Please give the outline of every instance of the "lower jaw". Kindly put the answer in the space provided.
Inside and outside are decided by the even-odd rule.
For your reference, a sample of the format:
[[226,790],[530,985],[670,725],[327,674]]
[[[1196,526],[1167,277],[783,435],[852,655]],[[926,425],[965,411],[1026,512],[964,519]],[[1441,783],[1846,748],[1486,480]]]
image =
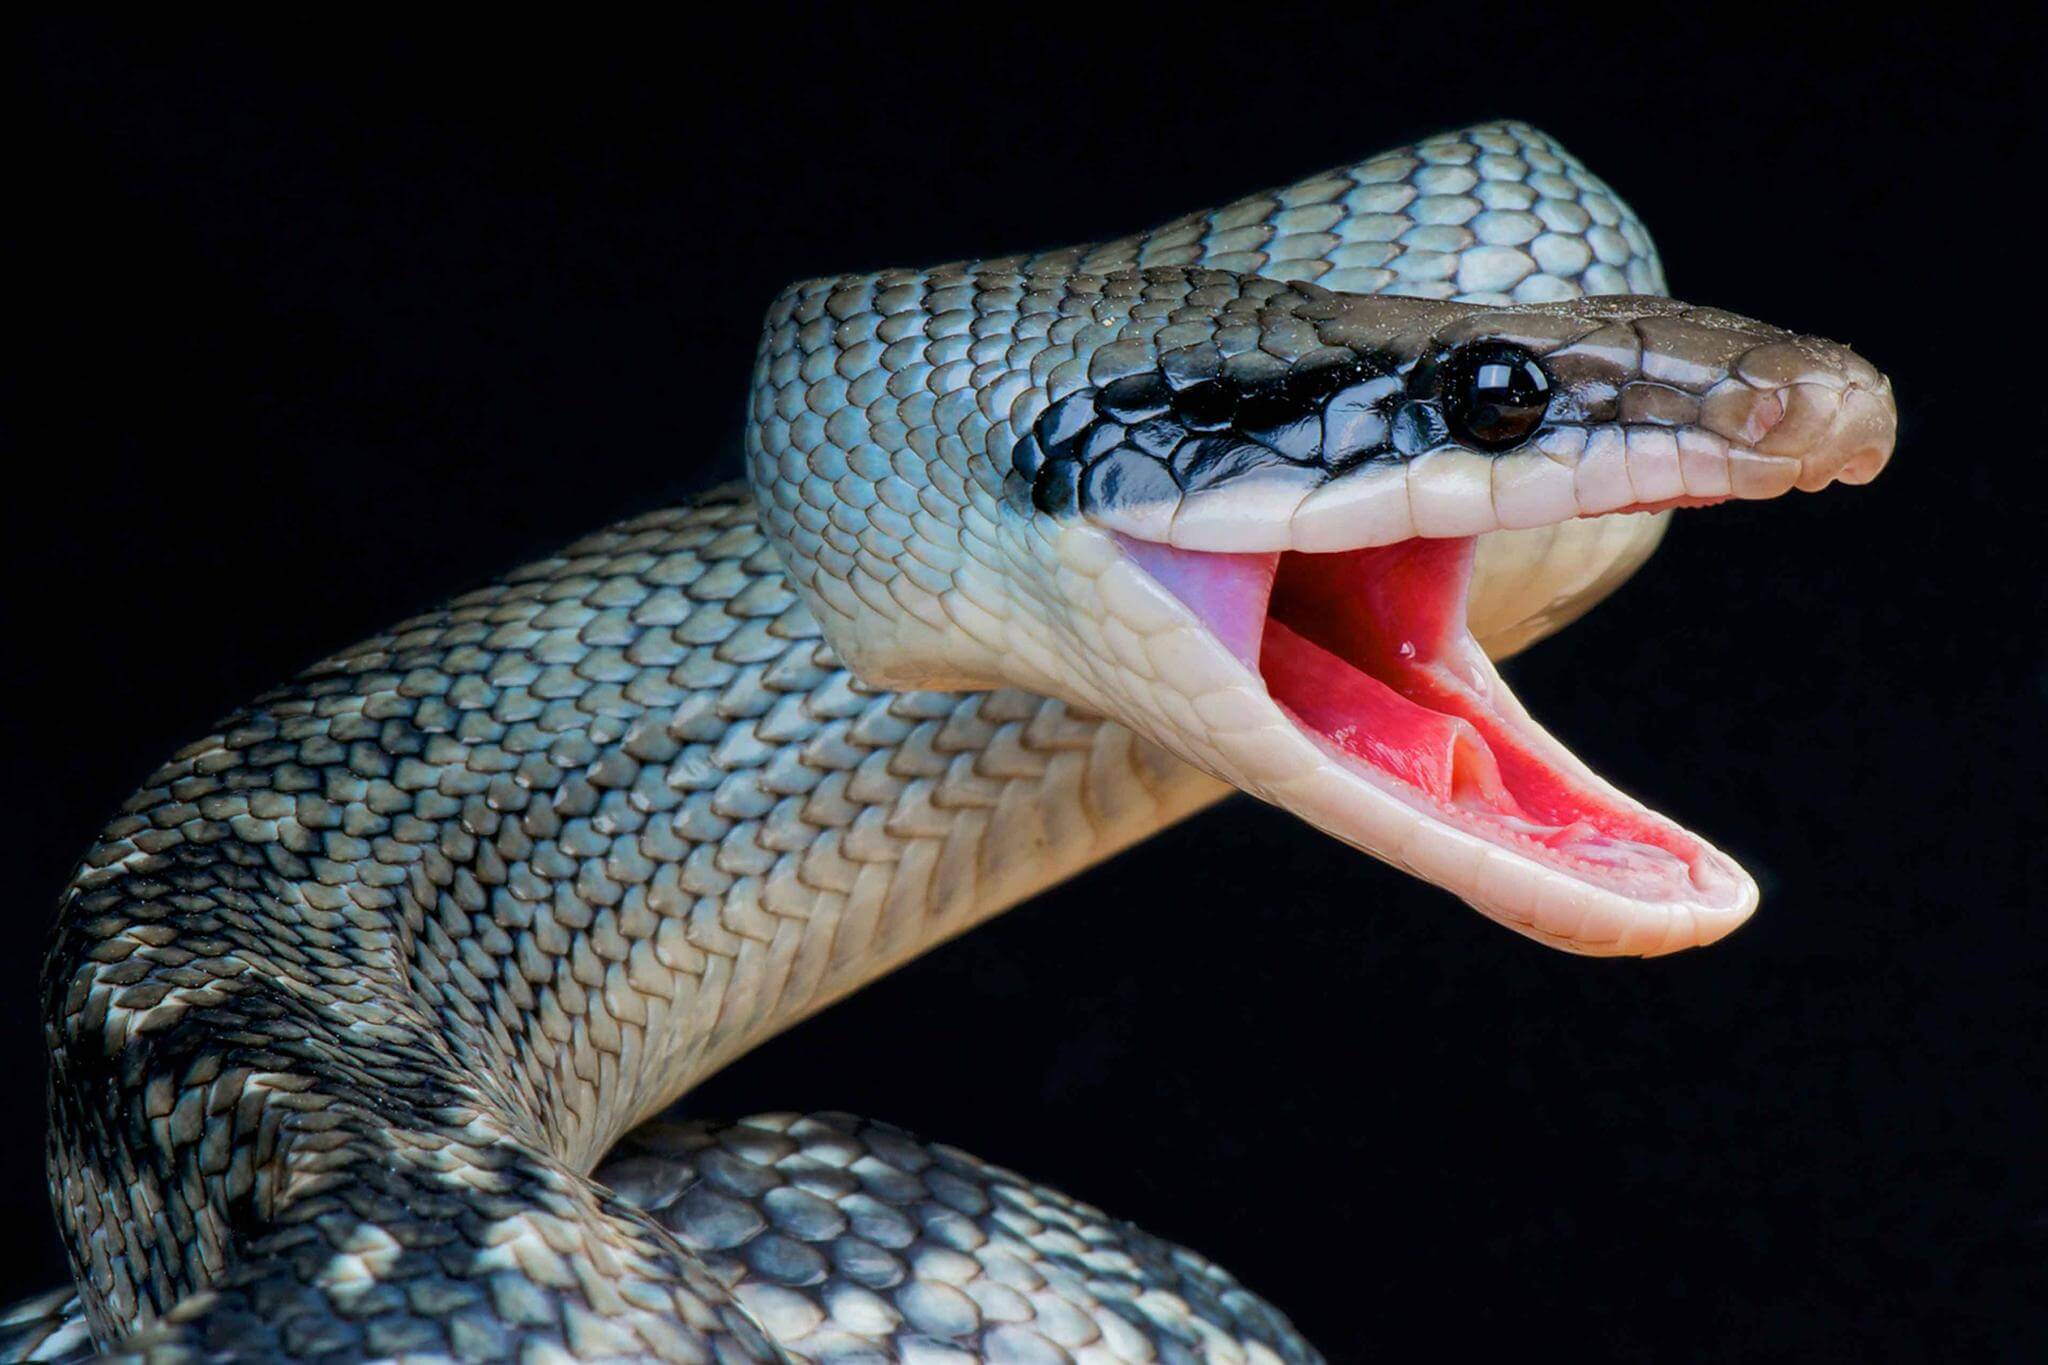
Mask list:
[[[1465,628],[1474,541],[1466,539],[1413,539],[1384,547],[1329,554],[1208,555],[1126,540],[1127,554],[1195,611],[1221,642],[1259,672],[1275,705],[1335,765],[1408,806],[1416,815],[1500,850],[1553,886],[1560,879],[1585,890],[1587,902],[1630,902],[1651,915],[1680,906],[1737,909],[1748,880],[1709,844],[1603,783],[1528,718]],[[1484,898],[1469,887],[1449,886],[1477,904]]]

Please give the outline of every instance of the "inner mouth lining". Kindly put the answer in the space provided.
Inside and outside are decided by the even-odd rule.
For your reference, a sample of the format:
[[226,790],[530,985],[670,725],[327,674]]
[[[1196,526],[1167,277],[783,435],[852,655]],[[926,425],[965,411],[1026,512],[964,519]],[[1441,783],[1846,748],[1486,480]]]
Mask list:
[[1297,727],[1336,761],[1440,821],[1588,883],[1647,902],[1696,898],[1713,879],[1704,844],[1677,824],[1636,805],[1562,756],[1561,746],[1528,720],[1465,626],[1474,538],[1415,538],[1380,547],[1330,553],[1204,554],[1126,540],[1135,560],[1194,610],[1223,644],[1260,673],[1271,698]]

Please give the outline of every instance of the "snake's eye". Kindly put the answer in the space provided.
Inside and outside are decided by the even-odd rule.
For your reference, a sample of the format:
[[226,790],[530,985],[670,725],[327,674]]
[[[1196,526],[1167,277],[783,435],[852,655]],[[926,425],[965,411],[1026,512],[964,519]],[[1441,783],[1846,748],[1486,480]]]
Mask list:
[[1466,447],[1489,453],[1500,453],[1520,445],[1534,433],[1546,414],[1552,390],[1549,378],[1536,358],[1520,346],[1500,341],[1474,342],[1455,351],[1444,362],[1440,389],[1443,412],[1453,438]]

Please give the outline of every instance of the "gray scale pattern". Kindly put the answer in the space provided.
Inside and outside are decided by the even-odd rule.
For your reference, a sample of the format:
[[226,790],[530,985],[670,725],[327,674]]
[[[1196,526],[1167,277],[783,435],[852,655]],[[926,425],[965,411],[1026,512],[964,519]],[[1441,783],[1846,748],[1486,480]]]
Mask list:
[[1050,1364],[1127,1362],[1319,1362],[1280,1314],[1198,1255],[949,1146],[928,1145],[893,1127],[829,1113],[759,1116],[729,1125],[663,1119],[637,1128],[597,1173],[628,1202],[652,1213],[732,1289],[777,1340],[820,1362],[912,1361],[964,1365],[983,1359]]

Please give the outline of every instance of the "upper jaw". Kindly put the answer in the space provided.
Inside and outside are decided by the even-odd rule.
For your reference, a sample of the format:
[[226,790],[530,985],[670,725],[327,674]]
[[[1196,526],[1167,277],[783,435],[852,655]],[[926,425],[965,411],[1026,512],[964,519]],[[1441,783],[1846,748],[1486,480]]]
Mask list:
[[1727,392],[1700,404],[1701,417],[1683,426],[1651,422],[1556,426],[1539,434],[1525,451],[1499,458],[1449,447],[1396,463],[1362,467],[1312,487],[1296,468],[1278,466],[1242,477],[1226,488],[1192,490],[1169,502],[1102,507],[1087,513],[1093,525],[1141,540],[1212,553],[1331,552],[1385,545],[1416,537],[1463,537],[1543,526],[1570,519],[1734,500],[1768,500],[1795,489],[1813,493],[1835,482],[1866,484],[1882,470],[1892,451],[1897,417],[1887,382],[1872,386],[1796,384],[1777,390]]
[[[1390,377],[1362,383],[1327,401],[1321,417],[1323,443],[1305,452],[1255,431],[1237,435],[1243,453],[1215,463],[1185,462],[1186,444],[1168,458],[1143,439],[1085,450],[1074,508],[1093,525],[1141,540],[1215,553],[1328,552],[1395,543],[1409,538],[1469,536],[1616,512],[1769,497],[1872,479],[1890,458],[1897,422],[1889,381],[1863,358],[1835,343],[1672,301],[1628,297],[1522,309],[1469,309],[1441,303],[1387,312],[1398,300],[1330,300],[1329,336],[1398,334],[1401,353],[1439,353],[1479,337],[1510,342],[1539,357],[1555,386],[1547,421],[1520,447],[1489,456],[1445,440],[1404,445],[1353,463],[1336,455],[1359,430],[1358,405],[1370,399],[1383,415],[1416,404]],[[1121,466],[1119,478],[1096,480],[1096,464]]]

